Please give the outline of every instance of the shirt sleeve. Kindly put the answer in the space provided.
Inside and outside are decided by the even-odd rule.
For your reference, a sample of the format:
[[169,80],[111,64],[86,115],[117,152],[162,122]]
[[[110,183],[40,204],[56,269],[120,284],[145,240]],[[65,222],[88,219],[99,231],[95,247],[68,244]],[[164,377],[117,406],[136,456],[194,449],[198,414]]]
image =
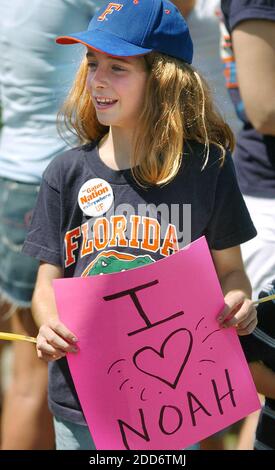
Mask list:
[[34,210],[30,226],[22,251],[26,254],[54,265],[62,266],[60,247],[60,195],[58,191],[49,185],[45,178],[43,178],[38,196],[37,202]]
[[222,0],[221,4],[227,28],[231,32],[240,22],[248,20],[259,19],[275,21],[275,0]]
[[233,161],[230,153],[227,153],[225,162],[219,171],[217,179],[216,189],[212,214],[205,233],[210,249],[220,250],[239,245],[255,237],[257,233],[250,216],[244,200],[238,185]]

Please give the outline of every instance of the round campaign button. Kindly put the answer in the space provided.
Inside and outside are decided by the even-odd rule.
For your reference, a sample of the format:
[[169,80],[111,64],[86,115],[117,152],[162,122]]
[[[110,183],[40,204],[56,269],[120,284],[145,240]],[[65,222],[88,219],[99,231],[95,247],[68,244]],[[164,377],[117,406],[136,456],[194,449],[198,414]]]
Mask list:
[[113,203],[114,197],[112,188],[108,182],[102,179],[98,178],[93,178],[84,183],[79,192],[78,197],[78,203],[80,207],[84,214],[88,216],[95,217],[99,216],[107,212]]

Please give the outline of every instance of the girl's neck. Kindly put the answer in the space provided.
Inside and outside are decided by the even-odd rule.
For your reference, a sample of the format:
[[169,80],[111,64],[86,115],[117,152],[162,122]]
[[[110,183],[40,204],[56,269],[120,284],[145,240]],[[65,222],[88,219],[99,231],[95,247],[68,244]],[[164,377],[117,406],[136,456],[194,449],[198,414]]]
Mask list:
[[132,144],[133,132],[119,128],[114,128],[110,127],[109,133],[105,136],[101,140],[99,144],[99,154],[102,161],[109,167],[114,170],[122,170],[131,168],[130,161],[132,149]]

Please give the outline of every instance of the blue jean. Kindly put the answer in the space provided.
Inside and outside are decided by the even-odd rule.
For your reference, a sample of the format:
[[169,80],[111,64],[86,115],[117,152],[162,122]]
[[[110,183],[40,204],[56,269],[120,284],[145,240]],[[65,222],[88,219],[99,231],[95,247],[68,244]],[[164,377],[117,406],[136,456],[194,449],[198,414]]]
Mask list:
[[16,306],[21,307],[30,307],[39,262],[21,252],[31,218],[32,211],[34,207],[38,193],[39,185],[18,182],[0,177],[0,293],[4,299]]
[[[96,448],[91,435],[87,426],[80,425],[64,420],[54,417],[55,438],[56,442],[56,450],[96,450]],[[185,449],[186,450],[199,450],[199,446],[200,445],[196,444]]]
[[58,417],[54,417],[55,440],[56,444],[56,450],[95,450],[96,448],[90,433],[88,427],[84,425],[80,425],[64,420],[59,419]]

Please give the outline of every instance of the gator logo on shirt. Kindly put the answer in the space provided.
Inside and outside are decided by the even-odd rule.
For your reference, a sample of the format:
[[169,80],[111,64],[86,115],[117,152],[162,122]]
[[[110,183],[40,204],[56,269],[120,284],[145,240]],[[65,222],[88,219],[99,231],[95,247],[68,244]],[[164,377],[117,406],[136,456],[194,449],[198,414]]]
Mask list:
[[148,255],[140,256],[136,256],[111,250],[111,251],[101,253],[89,265],[82,274],[82,277],[119,272],[136,268],[150,264],[155,261]]

